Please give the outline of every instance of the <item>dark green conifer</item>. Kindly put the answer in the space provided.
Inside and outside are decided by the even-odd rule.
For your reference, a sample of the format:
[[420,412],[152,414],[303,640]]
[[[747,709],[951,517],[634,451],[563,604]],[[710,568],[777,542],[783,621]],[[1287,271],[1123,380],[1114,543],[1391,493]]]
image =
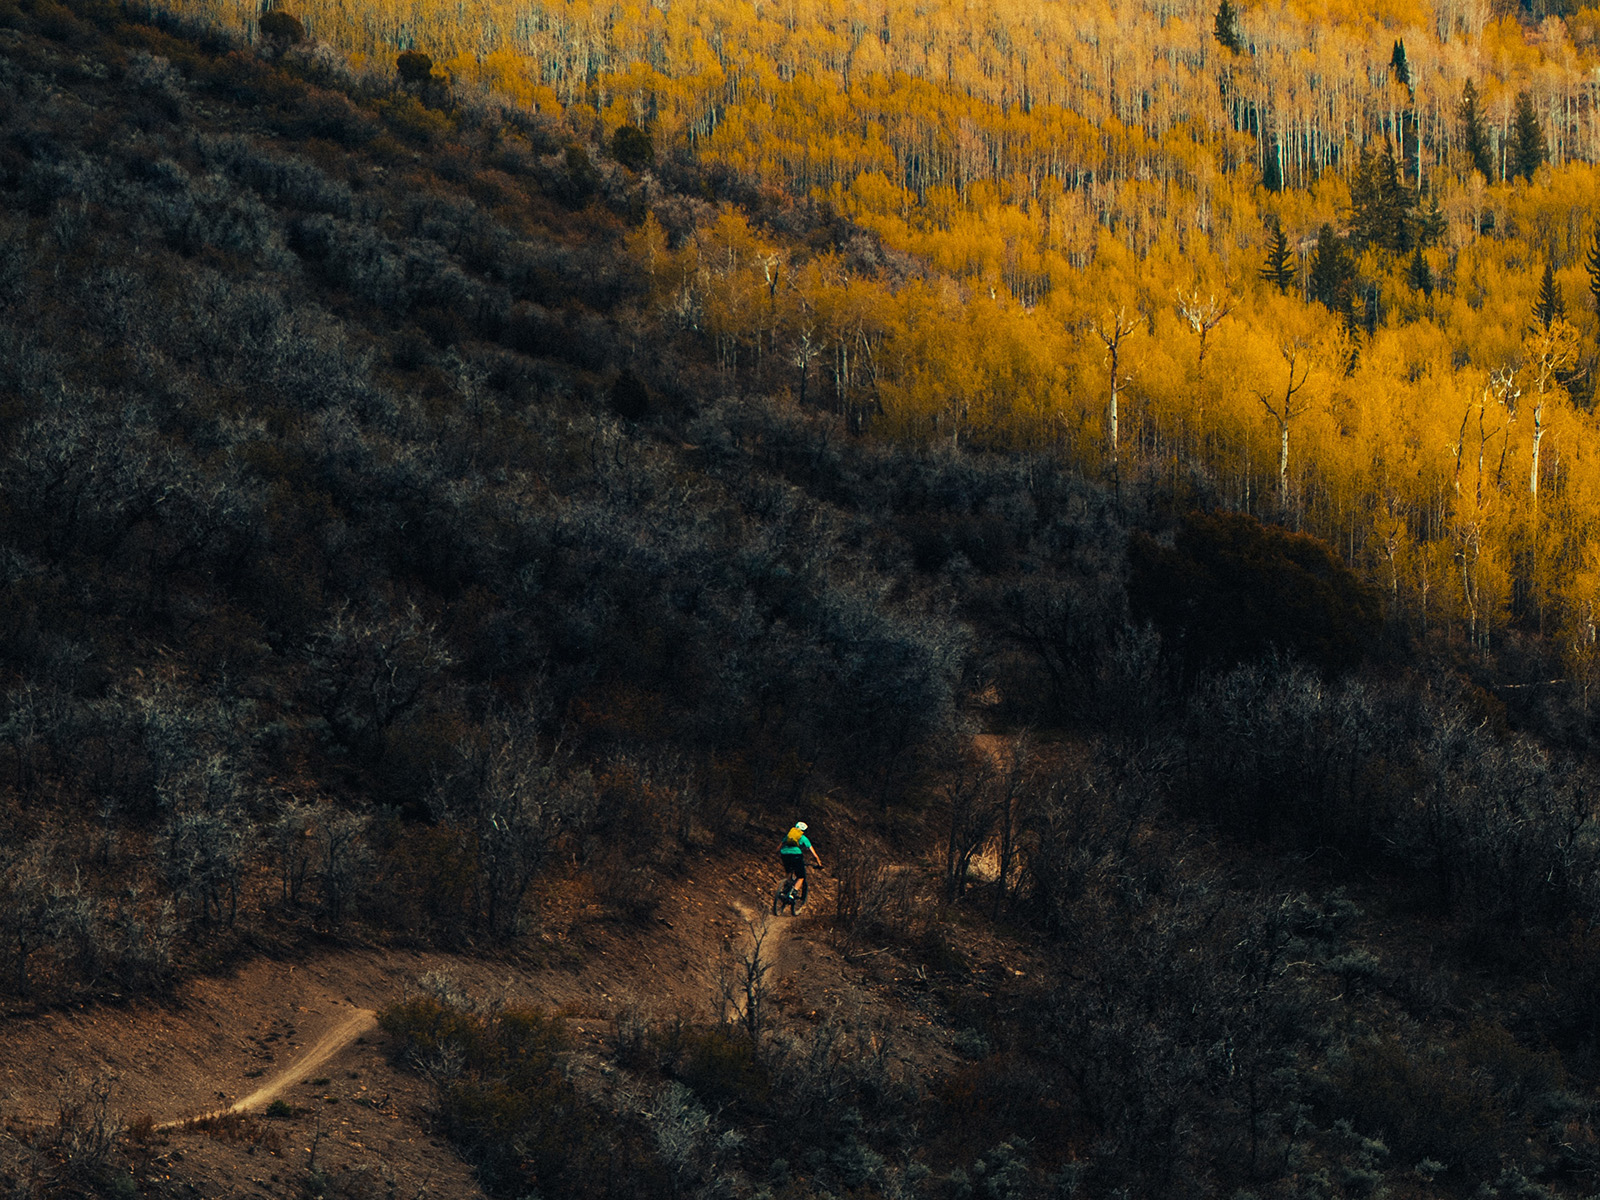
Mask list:
[[1600,314],[1600,225],[1596,225],[1591,246],[1585,260],[1585,264],[1589,279],[1589,288],[1591,299],[1596,309],[1597,314]]
[[1275,225],[1272,231],[1272,237],[1264,264],[1259,273],[1261,278],[1275,285],[1281,293],[1285,293],[1295,280],[1298,268],[1281,225]]
[[1394,253],[1403,254],[1410,250],[1414,242],[1416,195],[1402,180],[1392,142],[1386,141],[1383,155],[1378,162],[1379,195],[1386,224],[1382,244]]
[[620,125],[613,135],[611,144],[612,154],[616,161],[633,171],[641,171],[652,165],[654,158],[653,140],[650,133],[630,124]]
[[1565,318],[1566,313],[1561,288],[1554,276],[1552,263],[1547,260],[1545,265],[1538,296],[1533,307],[1533,315],[1536,328],[1547,331],[1556,320]]
[[259,31],[265,38],[274,39],[286,45],[293,45],[305,40],[305,31],[302,22],[291,14],[281,9],[270,9],[261,16],[259,23]]
[[1262,166],[1262,185],[1267,191],[1280,192],[1283,187],[1282,160],[1282,147],[1278,137],[1273,137],[1268,146]]
[[1354,276],[1354,265],[1344,241],[1336,234],[1331,225],[1325,223],[1320,229],[1314,251],[1308,280],[1311,297],[1322,303],[1332,311],[1348,314],[1352,311]]
[[432,80],[433,62],[430,56],[423,52],[415,50],[408,50],[400,53],[396,59],[397,71],[403,83],[410,86],[420,86],[428,83]]
[[1519,175],[1530,181],[1539,168],[1546,161],[1546,147],[1544,133],[1528,92],[1522,90],[1517,97],[1515,121],[1511,140],[1514,165],[1513,175]]
[[1478,104],[1477,89],[1469,79],[1465,85],[1457,113],[1460,130],[1460,141],[1472,166],[1491,182],[1496,178],[1487,134]]
[[1394,44],[1391,59],[1390,67],[1396,82],[1409,88],[1411,82],[1410,70],[1403,40],[1397,39]]
[[1440,243],[1446,227],[1444,216],[1439,208],[1437,196],[1430,196],[1429,207],[1416,218],[1416,243],[1424,249]]
[[1414,221],[1415,195],[1401,180],[1392,142],[1386,142],[1383,154],[1377,154],[1364,147],[1350,181],[1351,207],[1349,241],[1357,248],[1377,246],[1398,254],[1408,253],[1414,242]]
[[1363,146],[1349,178],[1351,204],[1348,224],[1350,242],[1361,249],[1381,239],[1381,215],[1379,211],[1375,161],[1370,146]]
[[1238,53],[1243,46],[1238,25],[1237,10],[1229,0],[1222,0],[1215,16],[1213,31],[1215,39],[1230,52]]
[[1434,279],[1420,244],[1414,249],[1407,273],[1408,282],[1413,290],[1430,297],[1434,288]]

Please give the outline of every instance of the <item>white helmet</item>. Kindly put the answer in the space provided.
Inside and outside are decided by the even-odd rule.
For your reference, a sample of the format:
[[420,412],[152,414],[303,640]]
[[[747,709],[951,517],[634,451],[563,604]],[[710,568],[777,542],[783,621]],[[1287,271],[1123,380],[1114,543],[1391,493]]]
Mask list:
[[801,821],[802,822],[796,822],[795,828],[802,832],[806,831],[808,827],[805,822]]

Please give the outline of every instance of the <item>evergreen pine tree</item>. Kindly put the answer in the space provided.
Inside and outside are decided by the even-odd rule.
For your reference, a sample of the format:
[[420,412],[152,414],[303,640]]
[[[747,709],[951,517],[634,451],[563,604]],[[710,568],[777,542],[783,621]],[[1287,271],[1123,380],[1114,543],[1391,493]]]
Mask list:
[[1390,67],[1396,82],[1409,88],[1411,81],[1411,74],[1403,40],[1397,39],[1394,44],[1391,59]]
[[1237,10],[1229,0],[1222,0],[1215,16],[1213,32],[1217,41],[1230,52],[1237,53],[1241,50],[1242,44],[1238,24]]
[[1445,219],[1439,207],[1437,196],[1430,196],[1429,205],[1416,219],[1416,243],[1424,249],[1440,243],[1446,228]]
[[1359,365],[1359,358],[1368,312],[1368,306],[1364,298],[1357,295],[1352,280],[1347,298],[1343,304],[1341,313],[1346,334],[1345,343],[1346,351],[1344,365],[1344,373],[1347,378],[1353,376]]
[[1589,281],[1590,296],[1598,314],[1600,314],[1600,225],[1596,225],[1592,243],[1585,260]]
[[1311,297],[1322,303],[1332,311],[1345,313],[1348,321],[1353,310],[1354,267],[1347,249],[1330,224],[1325,223],[1320,229],[1314,251],[1308,280]]
[[1364,248],[1382,239],[1381,189],[1377,177],[1377,163],[1369,146],[1363,146],[1349,180],[1351,203],[1349,218],[1349,241],[1358,248]]
[[1487,134],[1478,105],[1477,89],[1469,79],[1465,85],[1457,113],[1460,130],[1460,141],[1472,165],[1489,181],[1494,182],[1494,167]]
[[1350,181],[1351,208],[1349,241],[1356,247],[1378,246],[1398,254],[1408,253],[1413,244],[1415,196],[1402,182],[1392,142],[1387,142],[1381,156],[1364,147]]
[[1269,144],[1262,168],[1262,185],[1267,191],[1280,192],[1283,186],[1282,165],[1282,145],[1275,135]]
[[1398,255],[1407,252],[1413,244],[1414,211],[1416,204],[1416,196],[1402,181],[1392,142],[1386,141],[1383,156],[1377,161],[1376,170],[1380,204],[1384,221],[1381,244]]
[[1430,297],[1434,288],[1434,280],[1420,244],[1414,249],[1407,273],[1408,282],[1414,290]]
[[1547,330],[1556,320],[1566,318],[1565,306],[1559,283],[1555,279],[1552,264],[1547,260],[1543,273],[1539,293],[1533,308],[1533,316],[1538,329]]
[[1273,284],[1284,294],[1294,282],[1297,274],[1297,265],[1287,239],[1280,225],[1275,225],[1265,262],[1259,273],[1261,278]]
[[1512,139],[1515,167],[1514,173],[1530,181],[1539,168],[1546,161],[1546,149],[1544,133],[1528,92],[1522,91],[1517,96],[1515,121]]

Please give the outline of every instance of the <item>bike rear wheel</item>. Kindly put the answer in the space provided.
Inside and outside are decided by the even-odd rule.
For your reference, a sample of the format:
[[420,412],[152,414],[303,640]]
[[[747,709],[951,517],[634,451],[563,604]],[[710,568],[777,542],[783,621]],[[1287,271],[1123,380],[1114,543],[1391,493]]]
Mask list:
[[794,890],[794,879],[789,879],[774,895],[772,906],[772,915],[776,917],[782,908],[787,907],[790,916],[794,916],[796,911],[796,896]]

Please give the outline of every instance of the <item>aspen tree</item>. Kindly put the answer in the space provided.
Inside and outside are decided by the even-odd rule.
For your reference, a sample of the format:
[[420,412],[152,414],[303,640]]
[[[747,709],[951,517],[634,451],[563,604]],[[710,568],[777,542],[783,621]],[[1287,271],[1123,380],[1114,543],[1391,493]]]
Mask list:
[[1195,376],[1195,424],[1203,432],[1205,419],[1204,402],[1205,367],[1210,335],[1234,309],[1236,301],[1226,293],[1220,298],[1213,292],[1203,302],[1196,287],[1186,296],[1180,291],[1177,298],[1178,311],[1197,340]]
[[1579,338],[1576,330],[1562,317],[1556,316],[1549,323],[1530,334],[1525,346],[1525,356],[1531,373],[1534,399],[1528,492],[1531,506],[1537,515],[1539,493],[1541,444],[1546,431],[1545,416],[1546,405],[1558,391],[1564,395],[1566,389],[1560,384],[1559,374],[1576,363]]
[[1289,476],[1290,432],[1293,422],[1310,408],[1309,397],[1301,396],[1313,367],[1312,343],[1303,336],[1292,334],[1278,342],[1277,348],[1285,371],[1282,391],[1251,389],[1276,425],[1279,445],[1277,477],[1279,511],[1286,516],[1289,512]]
[[1120,365],[1123,344],[1127,337],[1134,332],[1136,325],[1127,315],[1125,307],[1119,307],[1114,312],[1109,310],[1091,324],[1091,330],[1104,346],[1109,388],[1106,429],[1106,448],[1114,481],[1120,486],[1119,401],[1122,392],[1132,380],[1131,374],[1122,373]]

